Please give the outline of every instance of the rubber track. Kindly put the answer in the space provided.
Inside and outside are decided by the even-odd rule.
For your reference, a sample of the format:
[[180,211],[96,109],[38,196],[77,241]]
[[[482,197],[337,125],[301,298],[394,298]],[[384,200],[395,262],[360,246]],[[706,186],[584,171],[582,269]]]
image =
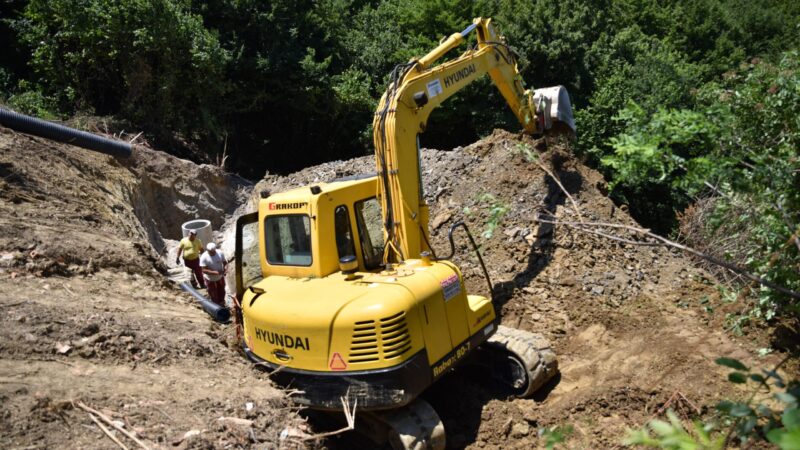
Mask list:
[[528,384],[525,390],[519,396],[524,398],[531,395],[556,375],[558,367],[556,356],[548,340],[541,335],[500,325],[496,333],[487,341],[486,345],[504,350],[515,355],[523,362],[528,374]]
[[446,446],[444,426],[432,406],[423,400],[419,398],[410,404],[397,410],[389,411],[383,414],[383,420],[391,429],[389,440],[390,444],[394,450],[444,450]]

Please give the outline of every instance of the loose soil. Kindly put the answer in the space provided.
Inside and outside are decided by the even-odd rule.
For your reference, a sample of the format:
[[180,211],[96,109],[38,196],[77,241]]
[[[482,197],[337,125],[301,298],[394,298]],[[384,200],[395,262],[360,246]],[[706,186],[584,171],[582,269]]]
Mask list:
[[[343,176],[375,171],[372,157],[323,164],[283,177],[269,174],[255,186],[210,166],[201,166],[144,148],[132,161],[124,161],[0,129],[0,289],[6,293],[0,301],[0,441],[5,448],[111,448],[115,446],[77,405],[79,401],[102,411],[155,448],[292,448],[310,446],[347,448],[356,444],[346,435],[325,440],[301,439],[326,429],[324,424],[305,421],[286,393],[272,386],[263,371],[247,362],[238,349],[232,326],[214,324],[195,302],[165,278],[174,259],[166,253],[180,233],[180,222],[200,217],[212,220],[215,229],[228,228],[235,213],[253,207],[246,200],[264,188],[274,192]],[[451,151],[423,150],[425,196],[431,206],[432,242],[438,253],[448,253],[447,232],[453,222],[464,219],[483,250],[503,324],[543,334],[555,344],[561,374],[532,399],[509,399],[498,386],[471,370],[455,371],[424,394],[445,421],[450,448],[535,448],[543,445],[539,429],[570,425],[566,448],[610,448],[619,445],[629,427],[639,427],[671,406],[685,416],[706,416],[717,399],[741,395],[712,360],[721,356],[735,357],[759,368],[774,364],[778,356],[756,357],[756,349],[770,344],[726,335],[718,311],[723,305],[711,277],[682,255],[663,248],[624,244],[535,221],[539,211],[549,211],[561,219],[636,224],[626,212],[607,199],[604,179],[572,157],[565,142],[544,142],[500,131],[472,145]],[[456,261],[464,271],[469,291],[488,295],[488,287],[466,238],[457,234]],[[542,167],[556,175],[576,202],[577,208]]]

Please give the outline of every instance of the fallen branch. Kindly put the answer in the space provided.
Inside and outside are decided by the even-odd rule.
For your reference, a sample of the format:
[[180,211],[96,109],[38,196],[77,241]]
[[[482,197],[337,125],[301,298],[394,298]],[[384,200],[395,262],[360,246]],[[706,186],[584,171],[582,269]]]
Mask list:
[[[729,270],[763,286],[770,288],[796,299],[800,299],[800,293],[784,287],[763,278],[759,277],[736,265],[719,259],[689,247],[670,240],[651,232],[650,230],[628,225],[598,222],[574,222],[555,220],[549,220],[539,217],[534,220],[540,222],[555,225],[563,225],[592,234],[597,234],[602,233],[587,227],[607,227],[627,230],[655,240],[659,241],[658,245],[672,247],[688,253]],[[635,245],[653,245],[650,243],[626,240],[618,237],[605,235],[605,237],[615,240]]]
[[0,304],[1,307],[5,307],[8,308],[20,305],[29,302],[26,300],[8,304]]
[[[276,374],[281,371],[287,367],[286,365],[281,365],[279,366],[273,370],[267,373],[267,376],[270,377]],[[271,369],[271,365],[267,363],[262,362],[258,362],[254,364],[257,366],[262,366]]]
[[561,182],[560,179],[542,164],[538,161],[534,159],[530,161],[535,164],[556,182],[560,189],[568,198],[573,205],[579,220],[582,224],[584,222],[581,211],[576,202],[572,196],[566,189]]
[[676,401],[681,399],[689,405],[699,417],[701,410],[682,393],[676,390],[672,395],[656,413],[651,417],[654,418],[659,416]]
[[340,397],[343,407],[343,412],[347,422],[347,426],[338,430],[307,436],[300,438],[301,441],[314,440],[340,434],[355,429],[355,417],[357,405],[357,398],[355,400],[351,410],[349,403],[349,391],[346,396]]
[[128,450],[128,447],[121,442],[92,414],[88,413],[89,416],[102,431],[123,450]]
[[86,405],[79,401],[76,405],[77,406],[87,412],[94,414],[105,422],[113,427],[138,444],[142,448],[145,450],[149,450],[149,447],[131,433],[113,421],[102,413]]

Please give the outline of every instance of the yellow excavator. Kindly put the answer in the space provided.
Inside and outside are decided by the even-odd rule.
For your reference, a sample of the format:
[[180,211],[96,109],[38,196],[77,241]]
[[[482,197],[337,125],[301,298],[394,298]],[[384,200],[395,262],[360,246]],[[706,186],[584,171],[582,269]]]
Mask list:
[[[359,419],[369,422],[377,440],[387,440],[397,449],[445,448],[444,427],[432,407],[417,397],[446,373],[468,360],[485,365],[518,396],[529,396],[556,374],[558,364],[549,344],[542,336],[501,326],[491,298],[467,293],[461,271],[449,260],[454,254],[453,232],[464,229],[479,259],[480,255],[464,223],[455,223],[450,230],[450,256],[438,257],[429,241],[428,210],[423,193],[418,135],[424,132],[429,115],[439,104],[482,75],[489,75],[528,134],[542,134],[556,125],[575,130],[568,94],[562,86],[535,91],[525,90],[514,56],[504,37],[496,33],[490,19],[478,18],[462,32],[453,34],[427,55],[395,67],[387,90],[381,99],[373,122],[377,174],[345,178],[274,194],[261,192],[257,212],[239,217],[236,226],[236,311],[244,351],[250,359],[272,370],[275,382],[295,389],[294,399],[311,408],[326,410],[356,410]],[[476,45],[458,57],[433,65],[458,46],[473,32],[477,34]],[[481,259],[490,292],[493,287]]]

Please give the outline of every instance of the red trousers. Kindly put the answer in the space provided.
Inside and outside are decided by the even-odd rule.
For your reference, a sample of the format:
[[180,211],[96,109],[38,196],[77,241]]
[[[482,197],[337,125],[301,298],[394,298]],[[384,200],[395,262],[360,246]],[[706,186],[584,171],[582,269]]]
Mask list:
[[194,258],[196,259],[190,260],[184,259],[184,265],[192,270],[192,277],[191,284],[194,286],[199,283],[200,288],[205,288],[204,277],[199,262],[199,258]]
[[220,280],[216,281],[212,281],[205,279],[206,286],[208,294],[211,300],[218,305],[225,307],[226,306],[225,299],[226,292],[225,285],[225,279],[221,278]]

